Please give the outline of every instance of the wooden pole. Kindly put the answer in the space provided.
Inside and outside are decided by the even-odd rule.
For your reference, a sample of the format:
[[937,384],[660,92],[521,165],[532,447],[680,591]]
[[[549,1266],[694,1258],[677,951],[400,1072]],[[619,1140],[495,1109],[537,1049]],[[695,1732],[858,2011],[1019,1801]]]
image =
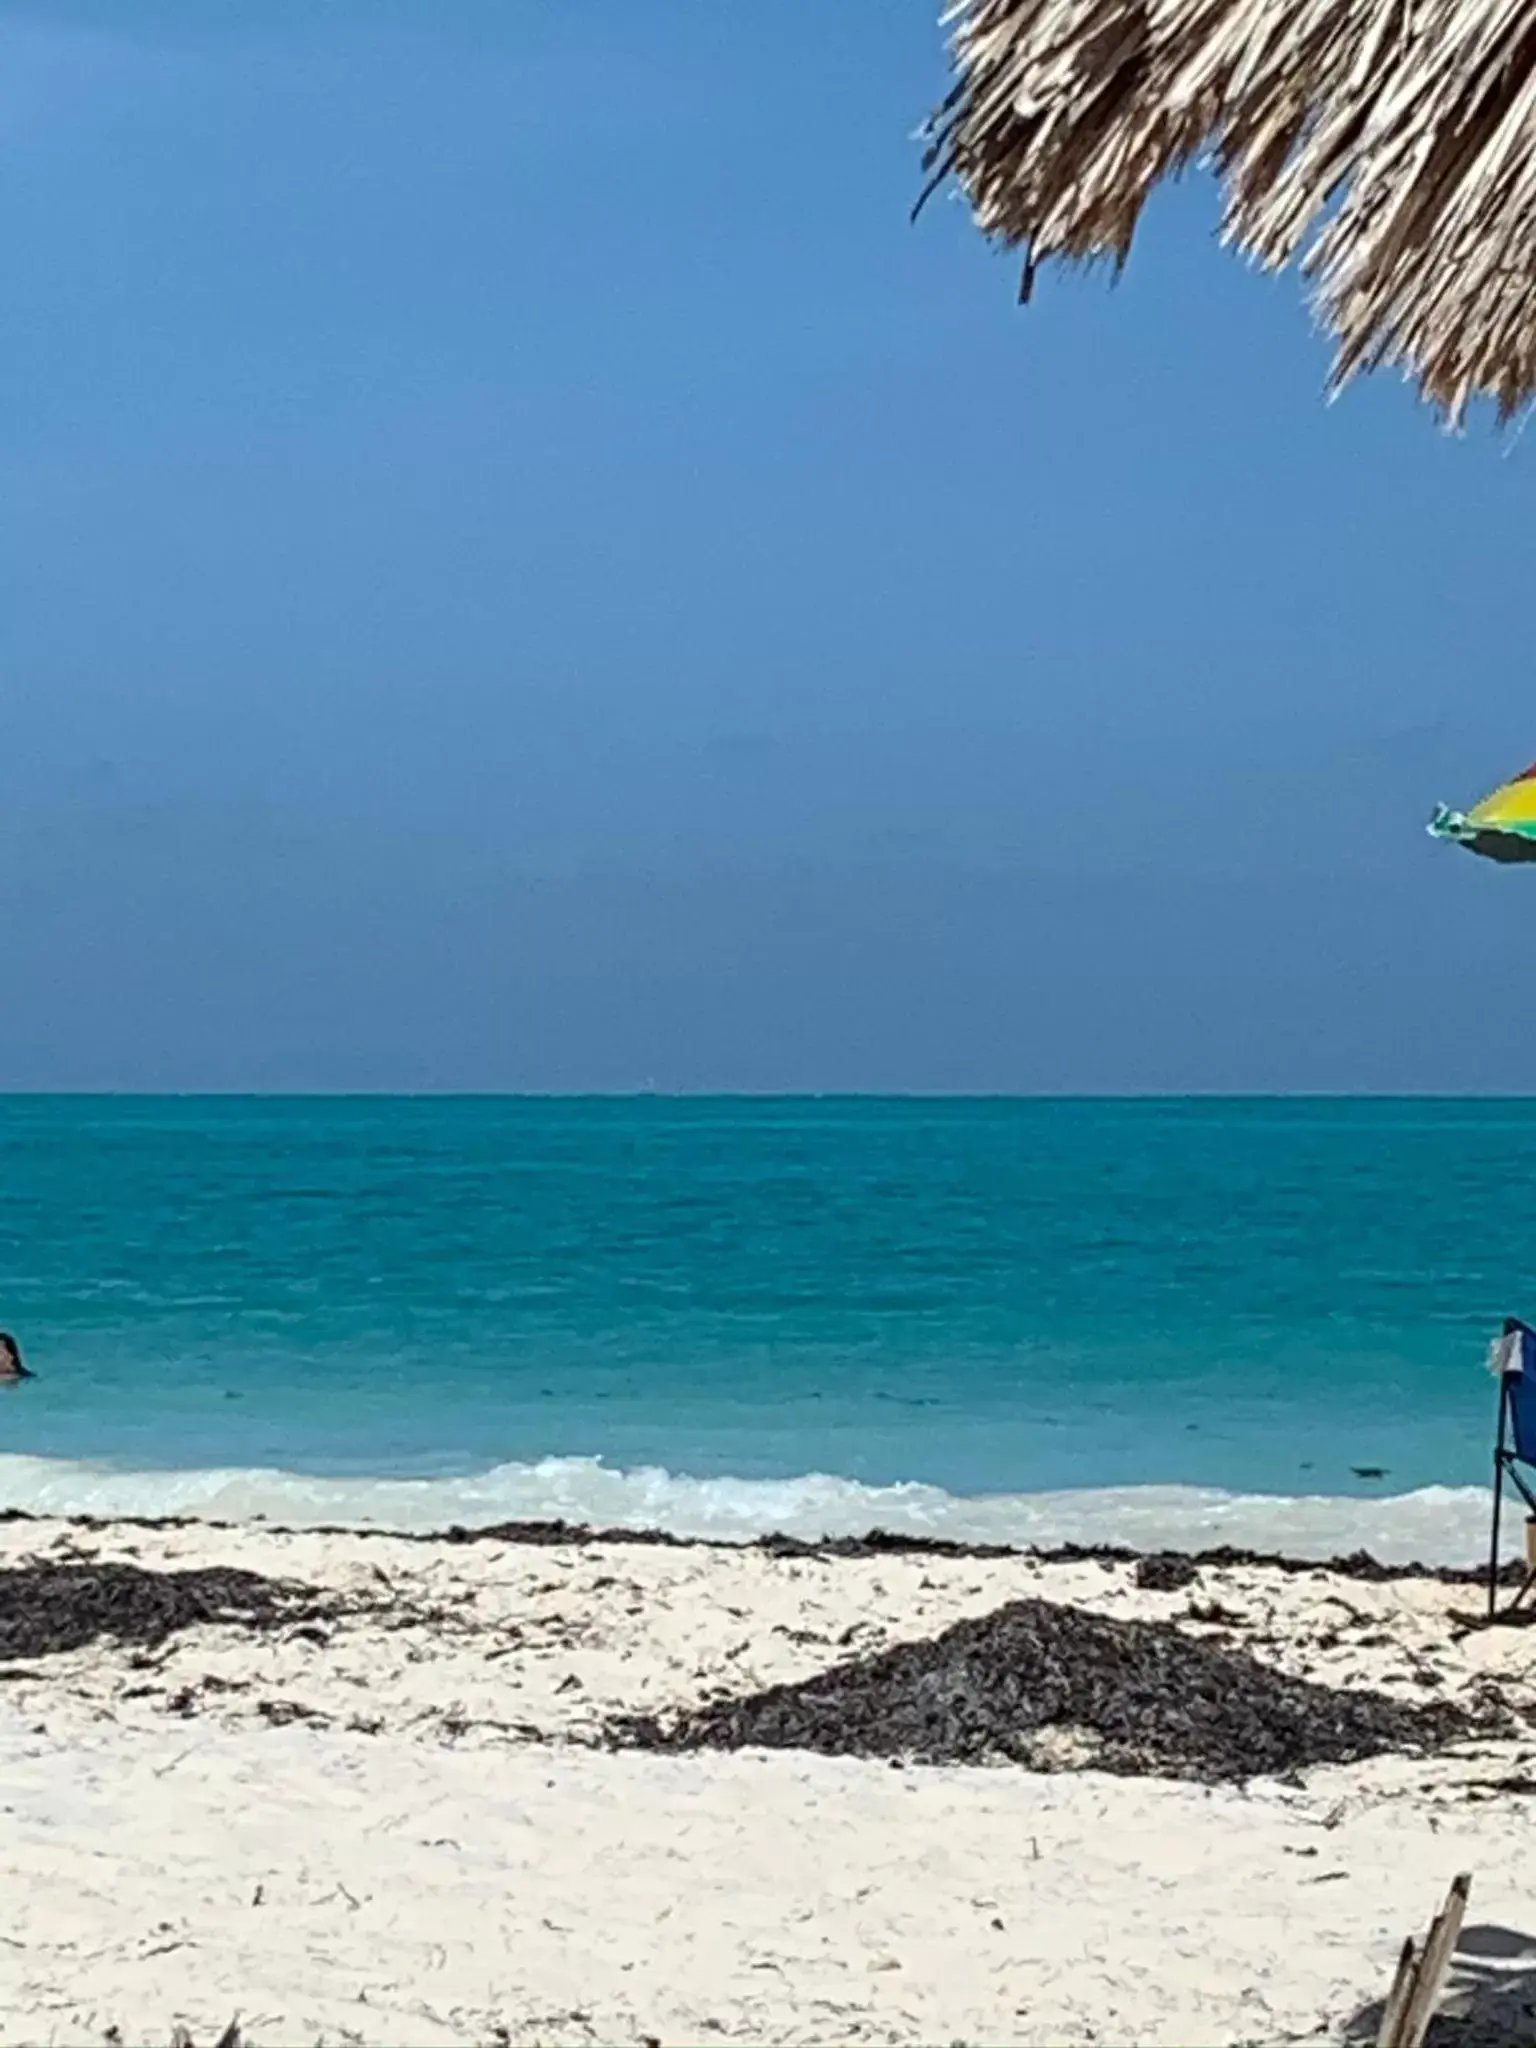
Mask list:
[[1417,1952],[1411,1939],[1405,1944],[1383,2012],[1376,2048],[1422,2048],[1459,1939],[1470,1892],[1470,1875],[1463,1873],[1454,1878],[1443,1910],[1436,1916],[1422,1950]]
[[1405,1940],[1391,1988],[1384,2006],[1377,2038],[1377,2048],[1395,2048],[1415,1978],[1417,1955],[1414,1940],[1410,1937]]

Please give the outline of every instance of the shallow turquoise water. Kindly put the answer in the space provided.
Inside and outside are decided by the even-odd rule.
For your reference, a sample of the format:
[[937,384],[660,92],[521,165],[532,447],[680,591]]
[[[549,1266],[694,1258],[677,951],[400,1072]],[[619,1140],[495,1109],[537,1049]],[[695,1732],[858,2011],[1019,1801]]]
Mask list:
[[274,1467],[302,1473],[424,1477],[583,1457],[703,1478],[784,1479],[818,1471],[871,1485],[918,1480],[956,1495],[1175,1484],[1288,1494],[1369,1495],[1485,1478],[1492,1394],[1481,1357],[1500,1316],[1536,1305],[1531,1221],[1536,1104],[1495,1102],[188,1100],[25,1099],[0,1101],[0,1322],[16,1330],[40,1379],[0,1398],[0,1451],[129,1467]]

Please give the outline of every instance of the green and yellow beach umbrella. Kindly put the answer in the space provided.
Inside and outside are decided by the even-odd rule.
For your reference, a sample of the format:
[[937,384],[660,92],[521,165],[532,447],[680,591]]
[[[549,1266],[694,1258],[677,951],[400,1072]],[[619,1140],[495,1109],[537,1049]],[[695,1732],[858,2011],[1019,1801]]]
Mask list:
[[1536,861],[1536,762],[1464,813],[1438,805],[1428,828],[1432,836],[1464,846],[1474,853],[1504,863]]

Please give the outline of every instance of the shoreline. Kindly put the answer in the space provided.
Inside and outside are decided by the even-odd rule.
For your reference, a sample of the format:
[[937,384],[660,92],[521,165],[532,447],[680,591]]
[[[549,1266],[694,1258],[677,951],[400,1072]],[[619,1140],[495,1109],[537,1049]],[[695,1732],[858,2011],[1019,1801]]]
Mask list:
[[955,1493],[918,1478],[877,1483],[812,1468],[770,1478],[607,1463],[593,1454],[514,1460],[431,1478],[390,1471],[311,1472],[264,1465],[195,1466],[118,1464],[0,1450],[0,1503],[31,1513],[157,1519],[169,1516],[298,1528],[380,1528],[435,1536],[447,1529],[561,1525],[610,1532],[741,1543],[775,1531],[808,1543],[864,1538],[871,1529],[981,1550],[1072,1545],[1196,1551],[1220,1547],[1323,1561],[1364,1551],[1383,1561],[1475,1566],[1486,1556],[1488,1486],[1432,1484],[1392,1492],[1259,1492],[1159,1483],[1061,1486],[1034,1491]]
[[[1102,1551],[1064,1556],[916,1544],[744,1544],[532,1527],[452,1536],[10,1514],[0,1518],[0,1617],[33,1632],[30,1655],[0,1645],[1,1864],[15,1908],[0,1939],[0,2045],[167,2038],[173,2022],[215,2039],[238,2010],[252,2048],[457,2043],[775,2041],[1229,2044],[1343,2038],[1383,1992],[1403,1936],[1427,1921],[1457,1869],[1473,1871],[1473,1923],[1516,1931],[1530,1955],[1491,1990],[1460,1968],[1453,1999],[1509,2002],[1536,1983],[1536,1878],[1525,1852],[1536,1787],[1536,1679],[1523,1630],[1464,1626],[1467,1578],[1437,1570]],[[1025,1672],[1018,1647],[994,1656],[984,1635],[1001,1613],[1070,1633],[1040,1668],[1094,1683],[1029,1737],[1028,1762],[827,1752],[792,1741],[653,1750],[615,1742],[622,1717],[734,1716],[745,1702],[817,1699],[855,1674],[865,1729],[886,1727],[880,1683],[955,1669],[945,1644],[970,1645],[971,1670]],[[1409,1735],[1374,1753],[1239,1779],[1145,1768],[1146,1709],[1173,1740],[1205,1672],[1217,1714],[1234,1670],[1268,1716],[1304,1695],[1303,1732],[1343,1693],[1391,1704]],[[100,1630],[115,1602],[138,1617],[125,1641]],[[1107,1715],[1108,1750],[1071,1714]]]
[[[830,1561],[912,1556],[968,1560],[1027,1559],[1043,1565],[1089,1563],[1134,1565],[1166,1559],[1204,1569],[1261,1568],[1289,1574],[1323,1574],[1369,1582],[1422,1579],[1448,1585],[1487,1584],[1487,1566],[1382,1561],[1364,1549],[1335,1557],[1312,1558],[1227,1544],[1195,1549],[1172,1545],[1140,1547],[1109,1542],[1008,1545],[919,1536],[873,1527],[863,1535],[804,1539],[779,1532],[739,1537],[685,1535],[658,1527],[601,1526],[552,1518],[469,1526],[451,1523],[437,1529],[394,1529],[381,1525],[326,1523],[285,1524],[258,1517],[243,1520],[187,1515],[141,1515],[53,1514],[18,1508],[0,1508],[0,1527],[26,1523],[60,1524],[98,1533],[122,1526],[150,1531],[202,1529],[221,1532],[252,1530],[278,1536],[317,1536],[456,1546],[484,1543],[540,1548],[613,1546],[739,1552]],[[1509,1540],[1520,1519],[1512,1509],[1505,1521],[1505,1555],[1498,1570],[1501,1585],[1518,1585],[1525,1571]]]

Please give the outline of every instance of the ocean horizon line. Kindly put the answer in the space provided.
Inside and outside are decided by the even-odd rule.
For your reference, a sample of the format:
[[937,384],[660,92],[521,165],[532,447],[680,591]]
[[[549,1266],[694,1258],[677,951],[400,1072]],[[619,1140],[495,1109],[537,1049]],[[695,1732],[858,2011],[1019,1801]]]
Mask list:
[[1310,1089],[1014,1090],[943,1088],[730,1089],[647,1086],[606,1088],[306,1087],[251,1088],[202,1086],[182,1088],[0,1087],[0,1103],[154,1102],[158,1103],[375,1102],[548,1103],[827,1104],[1172,1105],[1191,1103],[1238,1105],[1374,1103],[1412,1104],[1536,1105],[1536,1092],[1461,1090]]

